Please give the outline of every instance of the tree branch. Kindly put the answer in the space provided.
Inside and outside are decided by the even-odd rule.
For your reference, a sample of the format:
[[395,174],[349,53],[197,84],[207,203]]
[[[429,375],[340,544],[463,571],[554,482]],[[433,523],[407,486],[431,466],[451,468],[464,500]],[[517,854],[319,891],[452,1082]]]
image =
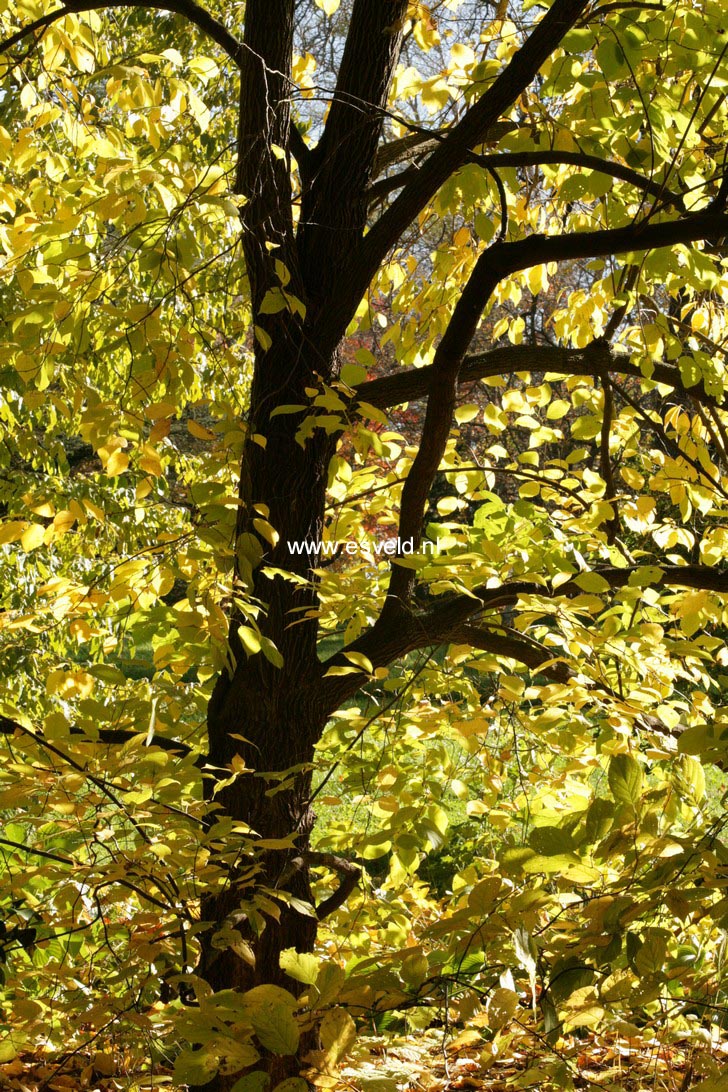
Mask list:
[[677,219],[658,222],[642,221],[614,229],[599,229],[595,231],[553,235],[534,234],[513,242],[496,243],[487,250],[493,270],[499,272],[499,279],[535,265],[581,259],[612,256],[635,251],[642,251],[721,238],[728,235],[728,213],[707,211],[696,213]]
[[[28,855],[52,861],[78,870],[85,867],[85,863],[73,858],[63,856],[20,843],[0,836],[0,846],[5,846],[16,849]],[[133,892],[152,905],[167,912],[174,911],[174,905],[166,903],[145,891],[137,885],[127,879],[115,878],[94,886],[95,893],[102,886],[115,884]]]
[[[398,536],[401,541],[411,543],[416,550],[421,540],[423,519],[429,492],[447,444],[455,408],[458,378],[463,359],[473,337],[486,302],[500,279],[497,264],[491,263],[490,256],[501,244],[497,244],[480,256],[457,302],[445,332],[436,350],[432,366],[429,395],[417,453],[405,481],[401,497]],[[408,600],[415,583],[415,572],[395,563],[392,568],[387,595],[383,609],[383,616],[401,610]]]
[[333,893],[325,899],[315,908],[317,919],[322,920],[329,916],[343,904],[361,880],[362,870],[358,865],[344,858],[330,854],[318,852],[307,852],[305,855],[306,863],[325,866],[340,874],[341,878],[339,885]]
[[292,156],[295,158],[298,164],[301,177],[304,182],[308,182],[310,174],[312,155],[311,150],[305,142],[302,134],[295,123],[292,122],[290,128],[290,148]]
[[342,318],[348,320],[386,254],[450,175],[465,162],[469,152],[484,141],[489,130],[512,106],[522,92],[531,82],[563,37],[589,5],[589,0],[555,0],[551,7],[521,48],[514,55],[507,66],[426,161],[422,167],[363,239],[350,260],[345,287],[336,305],[342,309]]
[[240,212],[244,227],[242,239],[254,315],[258,315],[262,300],[271,286],[279,283],[274,271],[277,258],[284,263],[292,279],[289,291],[301,298],[301,293],[294,242],[290,162],[275,149],[295,152],[301,148],[294,136],[292,146],[291,95],[291,72],[295,0],[247,0],[241,66],[235,191],[248,199]]
[[[98,739],[90,739],[82,729],[72,725],[69,730],[69,734],[73,736],[84,736],[84,742],[91,744],[119,745],[138,737],[143,734],[132,730],[116,729],[98,729]],[[165,751],[187,756],[192,753],[192,749],[187,744],[161,736],[155,735],[150,743],[144,746],[155,746]],[[0,714],[0,735],[12,735],[16,732],[23,734],[28,734],[28,730],[21,724],[4,715]],[[33,732],[33,736],[40,745],[45,745],[44,737]]]
[[[403,488],[400,506],[399,540],[418,548],[422,535],[422,524],[429,492],[447,443],[455,405],[460,368],[487,301],[500,280],[512,273],[537,264],[569,259],[601,256],[639,249],[644,249],[728,234],[728,215],[702,213],[679,220],[653,224],[636,223],[622,228],[579,233],[564,236],[534,235],[513,243],[499,242],[482,252],[457,302],[445,333],[436,350],[430,373],[429,394],[419,447]],[[415,571],[394,562],[382,614],[384,618],[405,608],[415,583]]]
[[[465,162],[473,162],[487,170],[548,165],[570,165],[605,174],[634,186],[644,192],[662,200],[679,211],[685,212],[683,196],[664,189],[660,184],[625,165],[584,153],[552,150],[537,150],[525,152],[506,152],[481,155],[468,154]],[[414,178],[418,170],[414,167],[378,181],[369,188],[369,200],[373,201],[405,185]]]
[[[383,144],[378,149],[374,166],[374,178],[395,164],[420,157],[433,151],[447,138],[448,131],[437,132],[413,127],[413,131],[402,137]],[[501,121],[490,127],[483,137],[481,144],[496,143],[505,136],[519,128],[517,122]],[[410,125],[407,121],[402,120],[401,124]]]
[[5,846],[22,851],[26,854],[72,867],[77,869],[80,863],[75,859],[57,854],[21,843],[4,837],[0,837],[0,846]]
[[620,530],[620,522],[616,491],[611,460],[610,445],[614,413],[614,402],[611,382],[606,375],[602,377],[603,401],[603,412],[600,442],[600,475],[605,484],[604,500],[610,503],[613,515],[605,521],[607,532],[607,541],[610,546],[614,543]]
[[[606,342],[599,340],[582,349],[535,345],[522,345],[499,348],[465,357],[457,380],[460,387],[485,378],[530,371],[578,376],[585,375],[601,378],[610,372],[645,379],[644,375],[638,365],[634,364],[626,353],[616,353]],[[432,365],[421,368],[405,370],[361,383],[356,389],[356,398],[381,410],[428,396],[433,378]],[[678,368],[655,362],[650,380],[688,393],[703,405],[720,406],[718,397],[707,392],[702,379],[694,386],[686,389]]]
[[[353,652],[364,654],[374,668],[386,666],[410,652],[423,648],[452,642],[452,634],[464,633],[462,627],[485,612],[515,606],[520,597],[535,596],[549,599],[572,598],[585,593],[575,577],[557,587],[528,581],[513,581],[498,587],[475,587],[471,593],[454,596],[437,603],[428,610],[417,613],[403,611],[395,616],[382,613],[373,626],[348,646],[324,662],[322,685],[323,700],[328,710],[333,711],[357,692],[369,676],[365,672],[325,677],[332,666],[351,666],[346,654]],[[728,593],[728,571],[704,565],[659,565],[660,575],[651,580],[649,587],[694,588],[724,594]],[[621,568],[610,566],[590,570],[600,577],[615,591],[627,586],[640,566]],[[520,646],[518,658],[529,654]],[[500,652],[507,657],[506,646],[501,643]],[[516,645],[510,645],[511,652],[516,651]],[[477,640],[483,640],[481,630]]]
[[128,7],[161,10],[184,16],[218,44],[240,66],[243,49],[242,43],[205,9],[193,0],[67,0],[63,6],[45,14],[27,25],[0,43],[0,54],[7,52],[16,44],[38,31],[44,29],[67,15],[106,8]]
[[450,643],[463,644],[499,656],[514,660],[561,684],[569,680],[572,673],[568,665],[563,662],[554,662],[556,653],[536,640],[500,627],[493,628],[465,624],[454,629],[449,638]]
[[[574,671],[562,660],[555,660],[553,651],[540,643],[521,634],[514,634],[510,631],[489,629],[465,624],[453,632],[452,640],[475,648],[520,662],[534,671],[562,685],[574,677]],[[635,718],[635,725],[641,729],[678,738],[684,726],[673,729],[667,727],[659,718],[641,711]],[[620,695],[603,680],[582,680],[582,686],[597,697],[606,697],[623,701]],[[725,765],[715,762],[722,770]]]
[[288,861],[278,881],[279,886],[285,884],[295,872],[299,872],[310,865],[326,867],[340,874],[342,878],[336,890],[315,908],[317,920],[322,920],[331,914],[343,904],[361,879],[362,869],[352,861],[333,854],[314,851],[303,851]]
[[[400,51],[408,0],[355,0],[334,93],[323,134],[313,153],[312,181],[303,197],[298,238],[302,264],[310,293],[320,294],[325,308],[331,291],[338,281],[341,266],[348,256],[348,248],[358,243],[366,222],[367,208],[367,190],[372,174],[390,86]],[[332,278],[331,286],[320,283],[327,275]]]

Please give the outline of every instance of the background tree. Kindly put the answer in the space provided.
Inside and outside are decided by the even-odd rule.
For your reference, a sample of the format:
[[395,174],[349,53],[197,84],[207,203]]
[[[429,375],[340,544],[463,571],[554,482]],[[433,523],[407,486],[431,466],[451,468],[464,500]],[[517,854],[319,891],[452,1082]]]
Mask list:
[[[261,1066],[275,1082],[313,1064],[326,1074],[351,1043],[352,1016],[375,1002],[343,991],[337,967],[310,962],[319,920],[345,913],[364,861],[389,852],[392,883],[411,877],[446,827],[428,780],[422,807],[373,837],[331,825],[312,849],[313,801],[370,728],[417,696],[419,725],[532,723],[564,760],[554,776],[580,781],[588,808],[571,805],[501,869],[559,901],[552,874],[595,894],[635,873],[635,824],[649,863],[664,850],[674,876],[683,875],[708,829],[679,841],[680,810],[663,809],[642,779],[646,757],[695,781],[699,764],[672,763],[669,740],[680,730],[682,750],[722,762],[720,714],[724,572],[724,301],[726,36],[719,4],[620,5],[564,0],[512,10],[388,0],[310,3],[247,0],[244,12],[184,1],[136,4],[71,2],[57,7],[5,4],[3,125],[6,382],[4,468],[6,735],[10,754],[5,805],[22,813],[4,840],[11,858],[38,863],[33,913],[49,891],[47,952],[35,991],[69,973],[62,936],[124,937],[137,962],[120,961],[117,1000],[80,1022],[135,1020],[147,1029],[158,979],[191,1010],[176,1026],[192,1045],[177,1062],[179,1079],[226,1090],[244,1068]],[[357,538],[375,525],[397,549],[325,563],[306,544]],[[538,961],[574,958],[565,933],[548,955],[530,936],[514,950],[534,987]],[[609,880],[578,857],[599,839],[601,857],[622,853],[622,870]],[[666,874],[650,872],[644,914],[656,914]],[[404,438],[392,431],[397,406],[422,405]],[[604,913],[601,948],[627,927]],[[43,792],[26,812],[28,777],[39,778]],[[468,881],[482,910],[488,903],[476,869]],[[558,1006],[546,995],[543,1018],[559,1028]],[[609,810],[594,784],[608,767]],[[468,914],[469,946],[487,943]],[[9,896],[17,901],[21,876],[10,865]],[[438,539],[437,558],[421,550],[425,533]],[[323,1011],[322,1051],[308,1055]],[[395,742],[395,784],[408,761]],[[436,758],[452,780],[452,748]],[[656,950],[666,937],[638,934]]]

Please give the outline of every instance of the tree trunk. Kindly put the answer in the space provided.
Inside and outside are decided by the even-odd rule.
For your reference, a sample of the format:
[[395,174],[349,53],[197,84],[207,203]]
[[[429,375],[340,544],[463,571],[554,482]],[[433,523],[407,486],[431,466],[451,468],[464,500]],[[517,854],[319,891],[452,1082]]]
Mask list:
[[[328,464],[334,446],[320,429],[303,447],[295,438],[301,415],[269,415],[273,405],[308,403],[304,387],[310,385],[312,372],[331,371],[336,361],[313,369],[303,349],[308,337],[288,315],[269,318],[269,330],[275,341],[269,352],[259,351],[251,398],[250,431],[241,468],[241,504],[236,535],[239,544],[257,543],[247,560],[238,554],[236,586],[240,595],[263,605],[258,621],[261,634],[274,643],[284,662],[278,667],[260,652],[248,656],[237,631],[247,619],[234,607],[228,639],[233,662],[217,681],[208,711],[208,763],[216,772],[207,780],[206,791],[218,806],[210,820],[220,813],[249,828],[262,840],[288,840],[288,848],[267,848],[256,855],[257,874],[245,880],[247,858],[231,868],[227,884],[204,897],[200,916],[212,926],[204,938],[200,973],[215,991],[233,989],[244,991],[261,984],[278,984],[295,995],[303,988],[280,969],[281,950],[312,951],[316,938],[317,918],[274,899],[280,918],[267,913],[262,931],[241,917],[241,907],[257,890],[281,891],[312,907],[309,870],[306,857],[314,817],[309,805],[314,750],[328,719],[321,697],[321,668],[317,654],[317,591],[311,555],[291,553],[288,543],[322,538]],[[273,1083],[300,1072],[300,1058],[314,1046],[311,1035],[303,1036],[297,1057],[265,1055],[255,1068],[266,1068]],[[228,949],[218,950],[213,943],[214,932],[227,922],[237,928],[254,953],[254,966]],[[261,513],[280,536],[275,546],[261,541],[253,526]],[[299,584],[264,573],[266,564],[306,579]],[[205,1088],[210,1092],[225,1092],[235,1081],[222,1075]],[[214,786],[241,765],[247,770],[217,793]],[[256,552],[265,550],[265,560],[255,566]],[[265,447],[255,438],[265,435]]]
[[[238,751],[248,767],[255,765],[256,774],[244,774],[219,795],[227,813],[255,830],[264,839],[284,839],[295,832],[296,849],[263,851],[256,862],[259,870],[251,883],[240,879],[233,868],[225,888],[203,900],[202,917],[213,924],[203,946],[203,975],[213,990],[247,990],[262,984],[278,984],[296,996],[303,988],[280,969],[280,952],[291,947],[302,953],[313,950],[316,939],[317,919],[277,900],[279,919],[267,913],[262,931],[252,929],[246,920],[239,921],[240,907],[261,887],[286,893],[312,906],[309,869],[303,855],[308,849],[313,817],[309,804],[313,744],[324,726],[313,724],[293,698],[276,703],[276,710],[267,709],[266,694],[253,685],[244,697],[244,675],[232,703],[210,712],[210,736],[223,746],[216,749],[214,762],[219,764],[225,753],[226,725],[236,734],[244,732],[251,743],[239,745]],[[299,1074],[302,1057],[315,1046],[312,1035],[302,1036],[297,1056],[277,1056],[264,1050],[254,1069],[264,1069],[271,1078],[270,1089],[283,1079]],[[251,965],[229,948],[219,950],[209,943],[216,930],[229,918],[253,950],[255,965]],[[276,785],[276,779],[260,778],[257,772],[282,773],[290,751],[291,765],[301,765],[304,770],[294,776],[292,787],[268,796],[265,792]],[[237,1078],[220,1077],[208,1087],[216,1092],[227,1092]]]
[[[277,667],[261,652],[248,656],[238,630],[249,618],[233,603],[229,636],[231,665],[219,678],[208,709],[208,762],[213,769],[205,789],[225,816],[250,828],[262,841],[288,839],[289,848],[263,846],[256,877],[244,879],[241,864],[232,867],[223,889],[209,892],[202,904],[202,919],[214,924],[203,940],[201,973],[213,990],[245,990],[260,984],[279,984],[295,994],[301,987],[280,970],[280,952],[287,948],[310,952],[315,944],[317,919],[279,901],[280,917],[268,913],[262,931],[240,917],[240,908],[254,887],[283,892],[312,905],[307,854],[313,818],[309,803],[314,749],[324,730],[328,712],[318,654],[316,557],[291,552],[289,544],[322,539],[328,469],[337,441],[319,428],[302,444],[296,438],[302,415],[275,409],[311,405],[311,389],[338,376],[339,346],[360,299],[337,306],[352,251],[361,239],[366,219],[367,191],[382,130],[387,95],[400,50],[408,0],[355,0],[334,99],[321,141],[315,151],[296,145],[301,185],[300,222],[294,227],[291,149],[297,135],[291,121],[290,81],[295,0],[247,0],[241,66],[237,191],[242,197],[242,237],[256,340],[255,364],[240,481],[240,504],[236,532],[236,594],[260,606],[259,633],[273,644],[284,662]],[[254,965],[212,944],[214,926],[233,920],[254,951]],[[255,1068],[266,1068],[274,1083],[299,1071],[300,1059],[312,1046],[303,1036],[298,1058],[266,1056]],[[247,770],[215,794],[215,779],[224,780],[242,761]],[[221,1076],[207,1088],[225,1092],[235,1081]],[[266,574],[266,567],[285,571],[293,580]],[[285,787],[276,790],[277,779],[285,776]]]

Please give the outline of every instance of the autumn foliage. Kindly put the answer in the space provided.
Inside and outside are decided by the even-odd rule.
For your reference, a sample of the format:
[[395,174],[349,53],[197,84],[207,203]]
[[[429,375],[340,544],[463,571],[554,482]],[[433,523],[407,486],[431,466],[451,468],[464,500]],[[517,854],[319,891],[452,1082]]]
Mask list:
[[[469,1087],[626,1087],[625,1058],[636,1058],[634,1081],[717,1092],[727,999],[725,773],[728,756],[728,418],[726,414],[728,24],[717,0],[646,2],[415,0],[132,0],[3,0],[0,4],[0,385],[0,1087],[171,1087],[233,1092]],[[299,544],[357,543],[329,554]]]

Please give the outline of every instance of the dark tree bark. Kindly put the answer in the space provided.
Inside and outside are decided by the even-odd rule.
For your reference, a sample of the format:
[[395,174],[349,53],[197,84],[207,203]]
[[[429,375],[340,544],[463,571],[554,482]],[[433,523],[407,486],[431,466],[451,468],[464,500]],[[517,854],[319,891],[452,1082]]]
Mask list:
[[[237,633],[241,618],[233,611],[229,640],[235,667],[219,678],[209,709],[209,762],[223,769],[240,755],[248,768],[273,777],[297,766],[290,787],[269,796],[270,780],[246,775],[216,796],[226,813],[268,839],[282,839],[296,833],[296,850],[265,854],[256,881],[311,904],[309,838],[314,817],[308,804],[314,748],[326,724],[314,616],[318,600],[310,556],[290,556],[287,542],[322,538],[328,465],[337,442],[318,430],[304,447],[295,440],[299,419],[291,415],[270,416],[278,405],[307,403],[305,389],[337,376],[338,350],[348,320],[331,322],[329,307],[348,248],[360,239],[366,222],[367,192],[382,128],[384,107],[400,46],[407,0],[357,0],[335,94],[323,137],[306,166],[307,182],[298,232],[293,232],[289,162],[276,156],[276,148],[292,149],[288,80],[291,60],[293,0],[253,0],[248,3],[242,67],[238,190],[247,200],[242,213],[244,251],[256,321],[265,334],[257,346],[249,416],[249,431],[241,471],[238,543],[253,553],[237,567],[240,587],[266,605],[262,630],[282,655],[283,665],[277,668],[260,655],[247,659]],[[255,951],[255,967],[205,946],[203,973],[214,989],[245,989],[260,983],[279,983],[295,993],[301,988],[279,969],[282,949],[311,950],[316,938],[316,919],[282,905],[278,922],[270,918],[260,938],[250,937]],[[223,893],[208,897],[203,908],[204,919],[218,924],[237,908],[244,894],[233,875]],[[296,311],[260,312],[267,293],[281,287],[280,262],[287,272],[285,290],[301,302]],[[269,1057],[266,1061],[273,1082],[300,1071],[299,1059]],[[359,870],[348,870],[339,891],[318,908],[321,915],[332,911],[353,887]],[[305,578],[305,585],[265,576],[255,561],[263,556],[268,564]],[[256,533],[255,519],[262,511],[280,537],[274,547]],[[220,1092],[231,1082],[220,1076],[211,1086]],[[314,1044],[311,1036],[302,1042],[301,1055]]]

